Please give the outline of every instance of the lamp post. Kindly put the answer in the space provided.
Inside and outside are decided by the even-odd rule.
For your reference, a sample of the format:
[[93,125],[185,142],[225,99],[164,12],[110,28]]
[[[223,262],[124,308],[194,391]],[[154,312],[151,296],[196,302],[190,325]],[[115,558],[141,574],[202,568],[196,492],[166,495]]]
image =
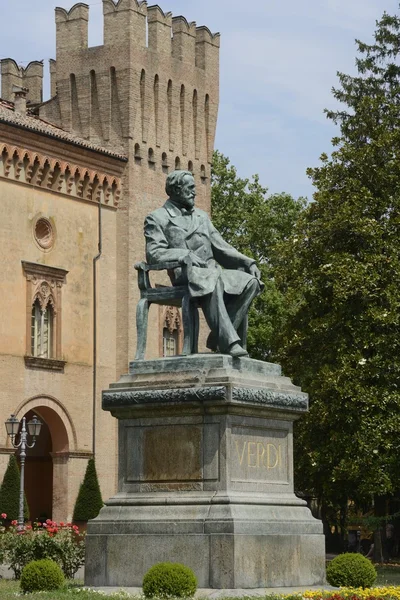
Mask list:
[[[24,530],[24,472],[26,453],[27,448],[32,449],[36,442],[36,437],[39,436],[42,424],[40,420],[35,415],[27,424],[27,430],[26,427],[26,419],[24,416],[21,421],[22,425],[19,442],[15,444],[15,439],[18,433],[20,422],[13,413],[5,422],[7,434],[11,439],[11,442],[14,448],[20,448],[20,490],[19,505],[18,526],[18,530]],[[32,439],[32,443],[28,444],[28,432]]]

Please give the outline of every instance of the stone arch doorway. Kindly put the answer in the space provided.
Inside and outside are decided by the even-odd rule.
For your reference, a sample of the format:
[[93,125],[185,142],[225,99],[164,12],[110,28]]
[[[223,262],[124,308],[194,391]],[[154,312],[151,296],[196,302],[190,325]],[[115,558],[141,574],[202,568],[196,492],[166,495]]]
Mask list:
[[33,449],[28,450],[25,466],[25,491],[30,511],[31,520],[50,518],[57,521],[66,520],[68,512],[68,467],[70,447],[75,448],[76,436],[69,415],[57,400],[47,397],[38,397],[30,400],[19,407],[15,415],[20,419],[25,416],[28,421],[36,414],[43,424],[41,432]]
[[[29,508],[30,516],[30,520],[34,521],[38,520],[42,522],[48,518],[52,518],[53,478],[52,441],[50,430],[46,422],[41,417],[42,425],[40,434],[36,441],[34,448],[28,449],[25,464],[25,492]],[[28,422],[38,411],[30,410],[24,415]],[[19,452],[18,454],[18,463],[19,461]]]

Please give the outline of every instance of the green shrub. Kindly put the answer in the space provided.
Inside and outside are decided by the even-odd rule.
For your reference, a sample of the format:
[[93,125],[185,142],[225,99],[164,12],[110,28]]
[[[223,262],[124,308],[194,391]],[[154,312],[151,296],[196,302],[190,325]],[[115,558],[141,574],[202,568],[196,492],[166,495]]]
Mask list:
[[377,573],[374,567],[370,561],[360,554],[352,553],[344,553],[334,558],[328,565],[326,573],[327,580],[330,585],[337,587],[345,587],[364,588],[371,587],[374,583],[377,577]]
[[[17,520],[19,515],[20,476],[20,472],[16,458],[14,454],[10,454],[9,460],[0,489],[0,511],[7,514],[7,520]],[[24,498],[24,518],[29,520],[29,511],[25,495]]]
[[36,591],[46,591],[59,589],[64,583],[64,577],[60,567],[53,561],[49,559],[41,559],[43,560],[33,561],[27,564],[22,571],[20,583],[21,589],[24,593],[28,593]]
[[74,521],[87,521],[96,517],[103,505],[101,494],[96,471],[94,459],[90,459],[88,463],[84,479],[81,485],[75,505],[74,509],[73,518]]
[[163,563],[159,563],[150,568],[143,578],[143,592],[146,598],[192,597],[195,593],[197,588],[197,580],[192,570],[184,565],[177,563],[172,563],[167,562]]

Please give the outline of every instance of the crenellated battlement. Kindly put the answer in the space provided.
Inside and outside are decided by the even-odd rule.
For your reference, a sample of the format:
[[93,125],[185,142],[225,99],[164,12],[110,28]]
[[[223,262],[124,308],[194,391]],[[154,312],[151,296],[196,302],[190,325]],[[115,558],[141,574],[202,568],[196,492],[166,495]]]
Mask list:
[[57,59],[60,53],[66,52],[70,49],[75,50],[80,50],[88,47],[88,32],[89,10],[89,5],[82,3],[75,4],[68,12],[63,8],[55,7],[56,36],[57,44],[56,43]]
[[147,7],[148,19],[150,20],[159,22],[165,25],[172,25],[172,12],[163,13],[164,12],[159,5],[152,5]]
[[[219,33],[212,34],[206,26],[196,26],[196,22],[190,22],[183,16],[172,16],[171,12],[164,12],[159,5],[148,6],[146,1],[130,0],[102,0],[103,4],[104,32],[104,48],[127,45],[141,49],[146,48],[150,51],[163,53],[165,59],[169,56],[178,60],[186,62],[203,69],[212,68],[214,60],[209,56],[212,48],[217,54],[220,43]],[[84,3],[77,3],[69,10],[59,7],[55,7],[55,17],[57,32],[57,58],[64,53],[72,54],[88,47],[88,36],[89,6]],[[210,45],[208,49],[203,48],[205,44]]]
[[147,2],[138,0],[102,0],[104,24],[103,46],[88,47],[89,5],[82,3],[75,4],[69,11],[59,7],[55,9],[57,60],[51,62],[51,90],[55,100],[45,104],[40,111],[41,116],[83,137],[125,152],[132,140],[144,151],[141,155],[149,157],[149,165],[155,164],[150,157],[168,152],[168,164],[189,164],[198,161],[198,172],[211,161],[216,124],[219,96],[219,33],[212,34],[206,26],[199,26],[182,16],[174,16],[157,5],[148,6]]
[[12,58],[6,58],[1,60],[1,97],[5,100],[13,102],[14,100],[13,86],[23,87],[28,89],[27,100],[33,103],[38,103],[42,102],[43,74],[43,61],[32,61],[25,67],[18,65]]
[[182,16],[172,17],[172,31],[173,35],[172,40],[172,56],[177,59],[185,61],[194,64],[196,63],[196,22],[190,22],[189,24],[185,17]]
[[146,31],[147,1],[139,2],[136,0],[120,0],[116,3],[112,0],[103,0],[104,30],[104,46],[115,46],[122,43],[132,45],[133,39],[138,47],[146,47]]
[[196,43],[208,43],[216,47],[220,48],[220,33],[212,34],[208,27],[204,26],[197,26],[196,29]]
[[153,5],[148,7],[147,11],[148,33],[148,47],[155,52],[166,54],[170,51],[171,46],[172,24],[172,13],[170,12],[165,13],[158,5]]
[[55,7],[55,17],[56,23],[77,20],[82,19],[88,21],[89,15],[89,6],[84,3],[77,3],[68,11],[61,7]]
[[103,0],[103,13],[105,14],[109,12],[118,12],[122,11],[131,10],[138,12],[145,15],[147,14],[147,4],[146,0],[139,2],[136,0],[119,0],[115,3],[114,0]]

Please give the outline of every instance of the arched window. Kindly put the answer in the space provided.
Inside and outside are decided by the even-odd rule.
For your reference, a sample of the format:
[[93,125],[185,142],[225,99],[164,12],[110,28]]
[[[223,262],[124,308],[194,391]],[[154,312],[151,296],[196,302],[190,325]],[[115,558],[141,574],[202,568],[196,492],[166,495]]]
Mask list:
[[42,307],[38,297],[33,304],[31,316],[31,355],[40,358],[52,358],[53,352],[53,344],[52,340],[54,311],[49,301],[45,307]]
[[22,260],[22,264],[27,283],[27,295],[28,301],[26,305],[26,353],[24,358],[26,367],[63,371],[65,363],[62,356],[62,324],[61,320],[62,310],[62,288],[66,281],[68,271],[38,263],[32,263]]
[[169,143],[171,147],[172,127],[172,111],[173,113],[172,106],[172,80],[168,81],[167,91],[167,95],[168,117],[168,125]]
[[175,159],[175,170],[180,170],[181,168],[181,164],[180,159],[181,158],[177,157]]
[[168,306],[163,309],[161,322],[162,324],[162,339],[161,354],[165,357],[178,355],[181,352],[183,328],[182,330],[181,316],[178,307]]
[[167,154],[165,152],[163,153],[162,154],[162,169],[164,173],[168,173],[169,163]]
[[178,354],[178,332],[176,329],[171,331],[166,327],[164,327],[163,332],[163,356],[166,357],[170,356],[174,356]]
[[159,126],[159,78],[158,74],[155,75],[153,91],[154,99],[154,107],[155,121],[156,135],[157,137]]
[[142,141],[145,141],[144,129],[145,127],[145,114],[146,92],[146,76],[145,71],[143,68],[141,72],[140,83],[140,88],[141,110],[141,114],[142,136]]

